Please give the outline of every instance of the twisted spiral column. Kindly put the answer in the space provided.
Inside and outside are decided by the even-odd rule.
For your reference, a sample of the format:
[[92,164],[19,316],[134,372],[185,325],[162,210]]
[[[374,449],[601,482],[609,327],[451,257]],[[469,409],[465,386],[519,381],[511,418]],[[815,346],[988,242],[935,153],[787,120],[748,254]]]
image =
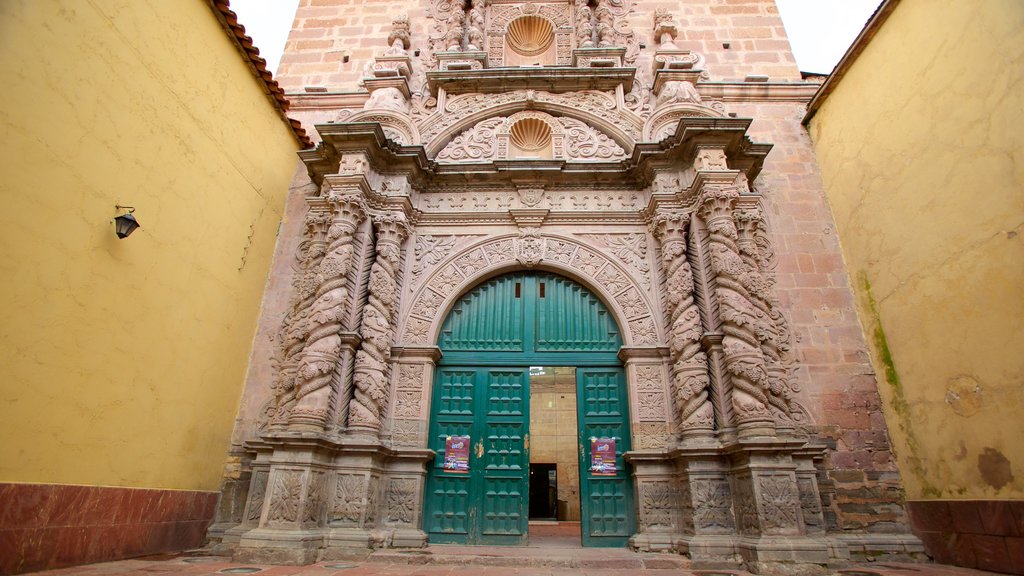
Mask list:
[[658,213],[654,218],[653,232],[659,243],[663,271],[665,275],[667,290],[670,358],[672,363],[671,376],[672,391],[679,415],[679,427],[683,435],[699,435],[710,434],[714,428],[714,409],[709,397],[710,380],[707,359],[700,342],[703,330],[699,310],[694,299],[694,280],[687,257],[686,231],[689,220],[689,214],[671,213]]
[[770,406],[779,421],[786,421],[803,418],[803,408],[794,400],[795,387],[791,380],[784,356],[789,350],[789,334],[787,324],[777,306],[777,299],[772,289],[773,283],[760,268],[760,257],[755,235],[763,224],[762,212],[756,208],[747,208],[733,212],[738,234],[737,242],[740,254],[746,269],[740,279],[758,310],[756,332],[765,360],[768,377],[768,398]]
[[323,258],[318,265],[314,277],[317,287],[305,321],[308,331],[296,372],[295,401],[288,420],[290,428],[322,431],[326,427],[332,394],[337,392],[331,384],[341,352],[341,335],[342,323],[348,308],[350,291],[349,280],[353,256],[353,235],[365,215],[361,197],[356,193],[328,195],[327,199],[332,211],[332,219],[327,232],[327,247]]
[[731,399],[740,432],[772,429],[774,420],[769,409],[768,391],[770,386],[759,338],[755,332],[758,310],[740,280],[746,269],[738,250],[736,227],[732,216],[739,193],[735,186],[706,185],[702,191],[700,201],[700,212],[707,225],[709,235],[711,267],[716,277],[716,294],[722,319],[723,345],[726,370],[731,374],[733,387]]
[[273,396],[264,408],[263,419],[260,426],[282,429],[287,427],[289,416],[296,399],[296,379],[300,357],[308,331],[306,320],[316,290],[315,281],[316,271],[327,247],[326,233],[332,216],[326,204],[314,200],[306,216],[303,240],[297,249],[298,269],[292,283],[295,291],[290,308],[282,323],[281,343],[274,359],[276,370],[272,386]]
[[368,290],[368,300],[364,309],[360,332],[362,343],[355,360],[354,379],[354,394],[349,407],[348,431],[354,435],[378,436],[380,431],[389,391],[389,361],[392,341],[394,336],[394,317],[397,305],[399,267],[402,243],[408,234],[408,225],[402,213],[387,213],[372,218],[376,236],[376,258],[371,268]]

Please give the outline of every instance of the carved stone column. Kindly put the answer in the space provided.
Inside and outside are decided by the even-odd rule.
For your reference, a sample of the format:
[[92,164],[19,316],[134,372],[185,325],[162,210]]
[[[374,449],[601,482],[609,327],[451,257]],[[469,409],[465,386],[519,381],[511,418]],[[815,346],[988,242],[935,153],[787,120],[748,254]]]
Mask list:
[[709,396],[709,379],[707,358],[702,349],[701,340],[703,329],[699,310],[694,299],[694,280],[687,258],[686,228],[689,221],[689,215],[672,212],[656,214],[653,225],[653,232],[659,243],[666,289],[671,367],[671,388],[678,416],[678,428],[682,436],[712,436],[714,428],[714,411]]
[[755,329],[765,361],[769,385],[768,390],[769,408],[773,413],[780,432],[791,430],[794,422],[805,420],[805,409],[795,400],[796,391],[785,358],[789,351],[789,332],[787,323],[778,308],[778,303],[773,291],[773,282],[765,272],[766,260],[760,253],[758,242],[767,243],[767,239],[763,234],[763,221],[760,209],[755,206],[749,206],[734,211],[734,218],[737,228],[737,245],[746,270],[740,278],[756,309]]
[[326,236],[327,245],[323,259],[317,265],[314,278],[317,286],[312,303],[306,316],[308,335],[298,363],[294,394],[296,402],[290,412],[288,428],[323,432],[327,424],[333,396],[338,394],[337,365],[341,356],[343,320],[347,313],[350,302],[349,274],[353,259],[353,234],[366,214],[359,193],[330,193],[325,199],[330,207],[331,220]]
[[327,247],[326,233],[331,219],[330,206],[321,196],[306,199],[310,207],[305,219],[304,236],[307,240],[300,244],[297,255],[298,270],[292,282],[295,292],[288,312],[283,320],[281,330],[281,344],[277,354],[279,366],[272,385],[273,397],[264,408],[259,425],[261,429],[283,429],[287,427],[290,412],[296,401],[298,366],[308,333],[307,317],[317,288],[316,273]]
[[349,407],[348,433],[358,436],[377,438],[380,434],[384,412],[389,394],[389,361],[394,332],[395,315],[399,291],[398,278],[402,243],[408,234],[408,226],[404,213],[388,212],[373,217],[373,226],[376,233],[376,258],[371,268],[368,290],[368,300],[364,309],[360,333],[362,343],[355,360],[354,395]]
[[736,227],[733,218],[734,205],[740,193],[734,185],[705,183],[700,194],[700,212],[706,223],[709,232],[711,268],[716,277],[716,294],[722,320],[725,365],[733,383],[731,401],[741,436],[769,434],[774,433],[774,420],[770,411],[768,398],[769,382],[759,338],[755,332],[758,311],[740,280],[746,269],[738,252]]

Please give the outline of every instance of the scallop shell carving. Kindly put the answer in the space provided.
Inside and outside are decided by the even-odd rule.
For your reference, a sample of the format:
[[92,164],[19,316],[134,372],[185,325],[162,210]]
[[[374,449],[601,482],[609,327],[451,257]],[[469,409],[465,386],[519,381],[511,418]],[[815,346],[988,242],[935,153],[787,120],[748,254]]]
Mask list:
[[537,151],[547,146],[551,143],[551,129],[549,125],[541,120],[536,118],[526,118],[517,122],[511,127],[510,134],[510,139],[513,145],[523,151]]
[[550,47],[554,39],[554,31],[551,23],[543,17],[528,15],[518,18],[509,24],[506,38],[509,46],[517,53],[524,56],[533,56],[541,54]]

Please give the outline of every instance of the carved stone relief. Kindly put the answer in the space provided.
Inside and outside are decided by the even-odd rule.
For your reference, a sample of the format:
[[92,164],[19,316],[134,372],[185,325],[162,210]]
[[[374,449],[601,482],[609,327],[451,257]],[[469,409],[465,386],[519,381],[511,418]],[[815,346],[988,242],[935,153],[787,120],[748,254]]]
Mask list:
[[367,477],[362,474],[338,474],[336,478],[336,486],[329,516],[330,523],[342,526],[356,527],[361,524],[366,506],[365,498],[367,491]]
[[547,124],[551,129],[551,145],[553,157],[577,161],[608,161],[626,158],[626,152],[614,139],[578,119],[566,117],[555,117],[545,113],[533,111],[524,111],[505,117],[489,118],[478,123],[454,137],[438,154],[436,158],[440,162],[486,162],[510,157],[509,140],[513,125],[526,118],[534,118]]
[[796,491],[798,486],[792,477],[784,476],[769,475],[757,477],[757,488],[761,506],[761,531],[768,534],[795,533],[798,529],[800,504]]
[[634,424],[634,430],[635,434],[633,439],[634,449],[641,450],[655,450],[665,448],[668,442],[669,436],[669,431],[666,423],[663,422],[659,423],[640,423]]
[[385,497],[386,503],[386,512],[385,523],[389,525],[411,525],[414,520],[414,510],[418,483],[416,479],[406,478],[393,478],[388,481],[387,493]]
[[691,478],[690,485],[693,504],[693,519],[695,528],[700,532],[709,533],[724,533],[729,531],[733,528],[732,513],[732,496],[728,481],[724,478]]
[[626,158],[626,154],[622,147],[607,135],[600,132],[594,128],[577,119],[565,117],[561,117],[557,120],[565,129],[565,158],[572,160],[609,160]]
[[[482,94],[474,93],[455,95],[446,100],[445,111],[436,113],[425,119],[418,125],[422,140],[427,145],[428,153],[442,149],[458,134],[473,127],[469,126],[440,142],[439,137],[470,117],[483,118],[508,114],[509,105],[519,103],[525,108],[537,108],[556,115],[573,117],[596,129],[603,134],[609,134],[616,144],[631,150],[634,143],[641,138],[643,130],[643,120],[627,110],[619,109],[614,93],[590,90],[567,93],[553,93],[536,90],[512,90],[497,94]],[[487,109],[496,109],[496,113],[488,114]]]
[[309,471],[309,484],[303,508],[302,523],[304,527],[318,526],[322,524],[326,505],[325,493],[326,473],[319,471]]
[[641,530],[660,530],[667,531],[676,528],[675,515],[675,504],[677,495],[670,481],[645,481],[640,483],[638,487],[640,506]]
[[269,476],[269,471],[254,471],[251,482],[250,487],[245,517],[246,523],[258,523],[261,517],[264,503]]
[[485,120],[458,135],[437,155],[436,160],[443,162],[457,162],[464,161],[479,162],[492,160],[496,158],[498,154],[496,131],[504,125],[506,119],[502,117]]
[[736,479],[734,484],[735,488],[735,514],[737,525],[739,532],[745,535],[760,535],[759,515],[757,504],[752,488],[752,479],[748,476],[744,476]]
[[438,296],[446,300],[457,296],[456,291],[474,276],[457,263],[469,254],[480,254],[486,263],[480,270],[490,269],[515,261],[528,266],[544,261],[563,266],[587,279],[591,285],[603,287],[611,292],[612,299],[626,315],[629,310],[628,329],[624,335],[625,339],[636,344],[652,344],[657,342],[658,336],[651,307],[643,288],[634,284],[608,257],[568,238],[556,238],[540,234],[538,229],[524,229],[520,236],[495,238],[465,249],[461,253],[449,258],[450,264],[441,264],[414,297],[410,313],[401,331],[401,341],[408,344],[426,344],[430,326],[439,321],[436,301]]
[[642,233],[628,233],[626,234],[590,234],[582,236],[598,245],[604,247],[620,261],[636,273],[644,285],[650,285],[650,266],[647,255],[648,249],[647,235]]
[[393,416],[398,419],[415,419],[423,416],[423,390],[424,368],[421,364],[403,364],[398,364],[398,373],[396,385],[395,402]]
[[298,521],[302,488],[302,472],[291,470],[279,470],[274,473],[274,482],[268,510],[267,518],[268,524],[293,523]]

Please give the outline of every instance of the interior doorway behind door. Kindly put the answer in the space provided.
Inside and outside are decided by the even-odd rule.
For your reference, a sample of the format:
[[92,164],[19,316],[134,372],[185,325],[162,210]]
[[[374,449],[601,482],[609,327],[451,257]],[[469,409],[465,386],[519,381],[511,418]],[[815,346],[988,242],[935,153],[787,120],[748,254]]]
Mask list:
[[581,546],[580,515],[580,484],[578,448],[579,434],[577,411],[577,390],[576,369],[572,367],[530,367],[530,448],[529,537],[532,546]]

